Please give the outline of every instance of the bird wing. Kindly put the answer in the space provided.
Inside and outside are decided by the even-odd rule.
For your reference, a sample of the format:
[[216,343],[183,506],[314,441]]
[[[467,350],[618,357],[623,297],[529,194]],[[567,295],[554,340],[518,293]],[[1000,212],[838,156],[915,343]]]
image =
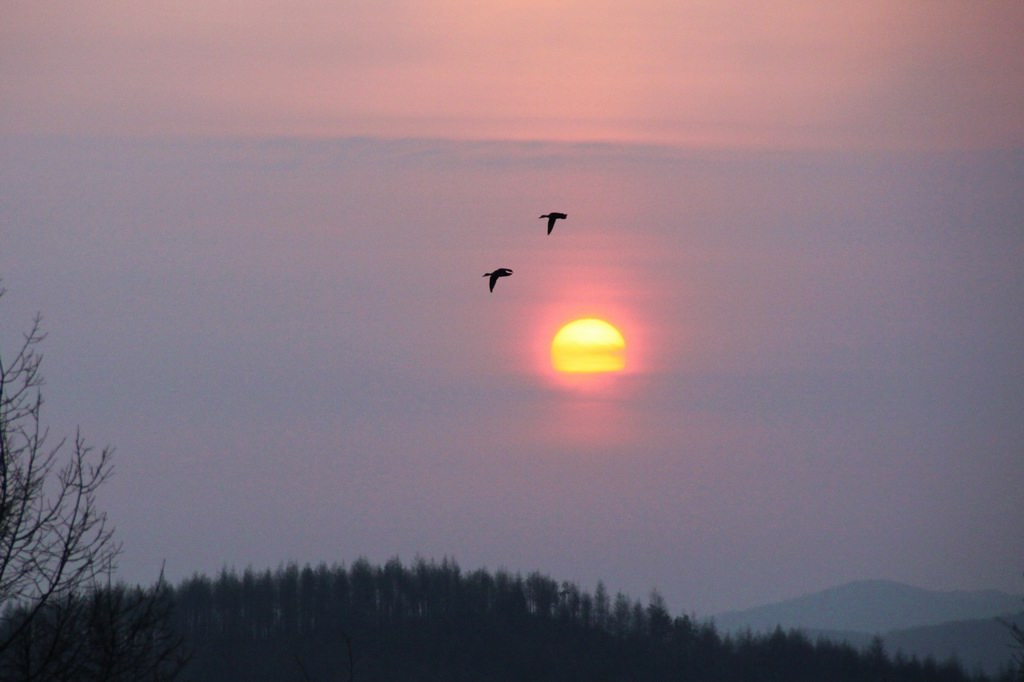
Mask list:
[[493,273],[491,273],[489,281],[489,289],[492,293],[496,282],[501,275],[496,271]]
[[548,219],[547,226],[547,233],[550,234],[558,217],[557,215],[551,214]]

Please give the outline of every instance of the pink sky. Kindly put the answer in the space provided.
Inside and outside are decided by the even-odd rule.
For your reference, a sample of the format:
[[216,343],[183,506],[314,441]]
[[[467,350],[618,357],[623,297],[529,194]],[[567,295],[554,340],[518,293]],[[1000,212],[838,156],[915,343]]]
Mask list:
[[102,0],[88,3],[38,2],[5,3],[0,24],[0,131],[123,134],[227,134],[635,141],[707,146],[883,148],[989,148],[1024,144],[1024,5],[1018,2],[780,2],[768,3],[645,1],[473,2],[469,0],[357,2],[244,2],[219,0],[162,4]]
[[[1020,592],[1024,329],[1021,212],[1024,176],[1024,2],[772,2],[371,0],[296,2],[32,2],[0,4],[0,275],[8,292],[0,306],[0,349],[40,310],[46,321],[47,408],[62,435],[80,424],[90,442],[117,446],[117,472],[104,497],[127,551],[119,568],[132,579],[152,580],[165,560],[172,579],[229,565],[454,556],[465,565],[534,570],[643,595],[657,586],[675,608],[703,612],[758,604],[861,578],[888,578],[941,589],[997,587]],[[561,325],[580,315],[608,318],[627,338],[629,371],[610,393],[564,390],[547,366],[550,340]],[[516,271],[490,294],[481,275],[497,267]],[[549,237],[539,216],[554,209],[570,214]]]

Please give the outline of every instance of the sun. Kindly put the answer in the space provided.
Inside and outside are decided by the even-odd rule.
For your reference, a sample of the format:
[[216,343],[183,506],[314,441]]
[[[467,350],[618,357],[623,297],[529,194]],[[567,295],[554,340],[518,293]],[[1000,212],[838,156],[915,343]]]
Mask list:
[[625,341],[618,329],[604,320],[593,318],[585,318],[570,322],[562,327],[554,337],[551,346],[552,365],[556,371],[564,373],[606,373],[623,371],[625,364]]

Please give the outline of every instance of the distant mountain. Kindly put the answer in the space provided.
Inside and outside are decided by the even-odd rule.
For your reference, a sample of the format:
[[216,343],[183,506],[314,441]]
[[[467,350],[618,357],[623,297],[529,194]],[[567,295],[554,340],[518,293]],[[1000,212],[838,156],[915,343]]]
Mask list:
[[[920,659],[930,656],[939,662],[955,657],[969,673],[979,669],[991,677],[1010,665],[1014,653],[1010,646],[1012,641],[1006,625],[992,617],[976,620],[958,621],[886,633],[883,637],[886,651],[893,654],[899,651],[908,656],[916,656]],[[1003,621],[1015,623],[1024,629],[1024,611],[1012,616],[1003,617]]]
[[993,590],[977,591],[942,591],[928,590],[890,581],[867,580],[852,583],[769,605],[716,615],[713,620],[720,631],[734,631],[748,628],[756,632],[772,629],[779,625],[786,629],[831,630],[878,634],[958,621],[992,618],[1021,611],[1022,597]]

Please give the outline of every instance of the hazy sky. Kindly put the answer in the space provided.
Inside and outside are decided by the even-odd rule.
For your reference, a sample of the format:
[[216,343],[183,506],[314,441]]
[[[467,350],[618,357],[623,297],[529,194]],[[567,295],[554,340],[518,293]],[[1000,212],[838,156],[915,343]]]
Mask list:
[[[674,609],[708,613],[787,597],[859,578],[890,578],[926,587],[1022,590],[1024,418],[1024,5],[1016,2],[779,2],[761,6],[724,2],[348,2],[60,3],[34,1],[0,7],[0,275],[9,291],[0,304],[0,348],[8,348],[39,310],[46,319],[47,416],[59,432],[81,425],[90,442],[117,446],[116,475],[102,495],[125,546],[122,574],[150,581],[165,560],[172,579],[229,565],[454,556],[463,566],[533,570],[643,596],[656,586]],[[595,387],[569,385],[551,371],[547,349],[559,326],[579,316],[599,316],[619,326],[627,341],[627,372]],[[516,270],[490,293],[481,274],[503,266]],[[550,237],[538,214],[568,212]]]

